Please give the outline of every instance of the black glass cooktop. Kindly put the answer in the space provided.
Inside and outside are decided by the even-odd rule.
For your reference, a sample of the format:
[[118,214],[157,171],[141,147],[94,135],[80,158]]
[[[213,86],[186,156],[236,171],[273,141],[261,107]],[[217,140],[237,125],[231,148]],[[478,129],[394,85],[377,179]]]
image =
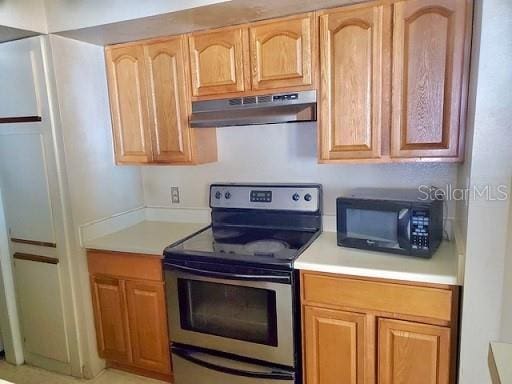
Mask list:
[[282,265],[291,267],[293,261],[310,243],[320,233],[300,230],[268,229],[245,227],[209,227],[184,240],[176,243],[166,248],[164,254],[165,258],[186,259],[204,261],[210,259],[222,262],[241,262],[255,264]]

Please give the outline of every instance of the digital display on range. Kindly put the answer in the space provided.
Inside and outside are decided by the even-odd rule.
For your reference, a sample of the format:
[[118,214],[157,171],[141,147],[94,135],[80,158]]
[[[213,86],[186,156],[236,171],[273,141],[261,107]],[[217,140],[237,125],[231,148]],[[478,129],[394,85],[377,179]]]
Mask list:
[[271,191],[252,190],[254,191],[251,191],[250,200],[252,202],[272,202],[272,191]]

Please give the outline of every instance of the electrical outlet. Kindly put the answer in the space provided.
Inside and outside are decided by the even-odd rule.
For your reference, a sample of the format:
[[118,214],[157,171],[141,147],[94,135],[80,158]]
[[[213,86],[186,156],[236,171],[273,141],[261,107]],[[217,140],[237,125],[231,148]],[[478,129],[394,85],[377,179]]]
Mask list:
[[171,187],[171,203],[174,204],[179,204],[180,202],[179,187],[175,186]]

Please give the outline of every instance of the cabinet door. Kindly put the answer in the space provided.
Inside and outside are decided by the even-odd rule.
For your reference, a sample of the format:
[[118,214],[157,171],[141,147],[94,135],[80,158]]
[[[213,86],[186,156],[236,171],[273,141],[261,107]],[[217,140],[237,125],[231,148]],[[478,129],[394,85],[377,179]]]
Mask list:
[[132,361],[132,357],[126,304],[125,287],[124,281],[115,278],[96,276],[91,277],[92,295],[98,347],[100,357],[113,361],[123,363],[128,363]]
[[190,138],[190,133],[188,125],[189,106],[190,102],[188,95],[187,69],[188,65],[185,36],[166,41],[144,45],[148,83],[150,126],[152,135],[153,161],[170,163],[177,162],[187,162],[191,161]]
[[304,310],[305,368],[305,376],[306,384],[366,384],[373,383],[374,358],[373,331],[366,315],[362,314],[330,310],[306,306]]
[[449,384],[450,351],[450,329],[443,327],[396,320],[380,319],[379,324],[378,344],[379,368],[379,384]]
[[244,46],[247,38],[247,30],[239,28],[229,28],[218,31],[201,33],[191,35],[189,39],[192,82],[192,92],[193,96],[216,95],[237,92],[241,92],[249,88],[245,85],[247,76],[244,72],[247,60],[245,56],[248,48]]
[[382,5],[373,7],[357,7],[328,12],[320,17],[320,66],[321,70],[320,119],[320,140],[321,160],[377,158],[381,156],[381,133],[388,129],[386,116],[389,99],[389,60],[388,56],[390,48],[390,7]]
[[168,337],[166,315],[166,308],[163,282],[141,282],[127,281],[126,286],[127,301],[133,356],[133,364],[141,368],[166,374],[170,373],[169,339]]
[[144,68],[144,51],[142,46],[137,45],[107,49],[106,56],[109,84],[109,89],[116,159],[117,163],[146,163],[151,161],[152,156],[147,101],[146,80]]
[[68,336],[66,329],[60,278],[59,265],[34,261],[14,259],[14,274],[16,286],[16,295],[23,337],[25,358],[26,362],[34,364],[42,358],[49,359],[63,363],[70,363],[70,353],[67,343]]
[[252,90],[279,88],[312,85],[312,49],[314,26],[314,16],[310,14],[305,17],[276,21],[257,25],[249,28]]
[[391,157],[458,157],[462,154],[461,123],[462,87],[463,82],[466,30],[471,20],[467,14],[468,0],[409,0],[400,2],[394,4],[393,49],[393,100],[391,150]]

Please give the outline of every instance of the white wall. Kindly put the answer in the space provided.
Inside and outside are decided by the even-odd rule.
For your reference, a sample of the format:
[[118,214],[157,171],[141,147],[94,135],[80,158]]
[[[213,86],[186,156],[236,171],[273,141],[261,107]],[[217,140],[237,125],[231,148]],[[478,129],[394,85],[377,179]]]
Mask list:
[[[144,205],[141,175],[138,167],[115,167],[113,157],[113,148],[103,48],[52,35],[50,39],[61,121],[64,151],[72,217],[72,228],[77,238],[79,226],[88,222],[100,219]],[[73,255],[77,266],[74,278],[78,280],[81,290],[77,299],[77,306],[82,315],[84,324],[81,330],[82,356],[86,378],[95,376],[104,366],[97,353],[86,257],[85,252],[75,244]]]
[[51,41],[64,141],[67,170],[72,202],[73,216],[76,223],[81,224],[105,217],[143,205],[143,194],[139,167],[119,166],[114,166],[111,120],[108,97],[106,74],[103,48],[52,35]]
[[77,1],[61,0],[46,0],[48,26],[49,32],[54,32],[81,28],[127,20],[144,17],[212,4],[219,3],[228,0],[174,0],[176,1],[162,0],[143,1],[137,0],[111,0],[107,1],[101,0]]
[[0,25],[43,33],[47,33],[46,18],[46,14],[44,0],[2,0],[0,3]]
[[510,204],[510,210],[508,226],[508,246],[504,268],[505,273],[504,276],[503,298],[502,307],[501,332],[501,340],[512,344],[512,204]]
[[[512,111],[511,107],[512,93],[512,39],[512,2],[508,0],[486,0],[476,2],[474,31],[473,60],[474,69],[472,79],[473,84],[469,112],[469,126],[474,131],[469,168],[464,170],[464,174],[469,176],[469,185],[474,186],[490,185],[495,187],[502,184],[507,185],[509,189],[512,175]],[[487,364],[487,355],[489,342],[500,338],[503,297],[503,288],[507,242],[510,231],[509,220],[510,199],[505,201],[489,201],[485,199],[471,199],[467,208],[467,226],[466,259],[461,332],[461,349],[460,380],[462,384],[481,384],[490,382]],[[461,208],[459,211],[462,215],[466,210]]]
[[457,166],[452,164],[398,164],[376,165],[321,165],[317,163],[316,146],[316,128],[314,123],[296,124],[218,128],[219,162],[200,166],[167,167],[157,166],[142,168],[145,199],[147,206],[170,206],[170,186],[180,186],[181,204],[172,207],[203,208],[208,207],[208,185],[215,181],[246,182],[318,182],[324,185],[324,213],[331,215],[335,215],[335,198],[342,192],[355,187],[396,187],[413,188],[422,184],[444,187],[448,183],[456,183]]

